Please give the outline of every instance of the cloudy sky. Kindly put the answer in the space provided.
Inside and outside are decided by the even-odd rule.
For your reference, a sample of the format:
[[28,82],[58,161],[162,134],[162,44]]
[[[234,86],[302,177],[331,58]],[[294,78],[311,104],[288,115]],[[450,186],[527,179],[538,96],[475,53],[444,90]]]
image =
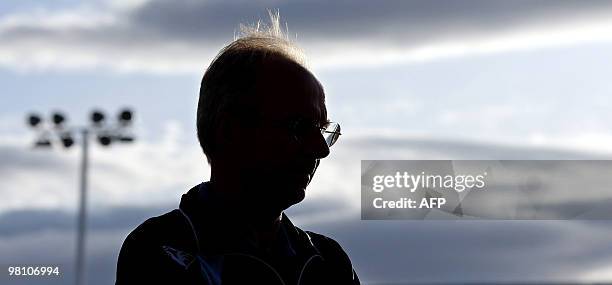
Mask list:
[[[267,17],[266,8],[279,9],[289,33],[306,51],[311,68],[325,87],[330,118],[341,123],[344,135],[322,165],[304,203],[289,210],[297,225],[333,236],[345,246],[363,280],[373,282],[550,281],[612,280],[612,251],[608,238],[612,233],[612,224],[604,221],[480,221],[359,221],[360,159],[609,159],[612,155],[610,76],[612,72],[612,2],[608,1],[312,1],[215,1],[99,0],[84,2],[69,0],[33,1],[0,1],[0,195],[0,264],[61,264],[65,275],[61,278],[44,280],[44,284],[64,284],[71,279],[79,153],[76,149],[32,150],[34,133],[25,126],[25,114],[34,111],[46,116],[55,109],[68,113],[70,124],[84,124],[91,109],[100,108],[112,116],[125,105],[136,109],[136,143],[109,148],[91,147],[90,205],[91,215],[87,258],[90,284],[112,284],[116,256],[125,235],[146,218],[176,208],[181,193],[208,177],[209,171],[195,137],[195,114],[199,84],[204,69],[218,50],[232,40],[241,23],[251,24]],[[36,280],[11,280],[9,284],[30,284]],[[6,276],[0,274],[0,283],[5,284]]]

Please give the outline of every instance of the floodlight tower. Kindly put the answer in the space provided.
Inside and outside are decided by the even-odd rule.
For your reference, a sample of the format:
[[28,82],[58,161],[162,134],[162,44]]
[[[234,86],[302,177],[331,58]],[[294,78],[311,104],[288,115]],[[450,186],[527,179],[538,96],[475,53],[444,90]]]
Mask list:
[[98,143],[105,147],[110,146],[113,142],[124,143],[134,142],[134,137],[131,133],[131,129],[133,120],[133,114],[132,110],[125,108],[118,113],[116,122],[108,122],[104,113],[99,110],[92,111],[90,117],[90,124],[85,126],[69,126],[66,124],[67,118],[62,112],[53,112],[48,123],[44,121],[40,115],[32,113],[27,117],[27,124],[37,132],[37,138],[33,148],[51,148],[54,140],[58,140],[66,150],[75,144],[75,136],[80,134],[80,141],[82,149],[81,154],[78,213],[77,220],[77,238],[75,262],[75,281],[76,285],[84,285],[85,277],[85,244],[87,213],[87,184],[89,158],[88,151],[88,142],[90,135],[94,135],[97,139]]

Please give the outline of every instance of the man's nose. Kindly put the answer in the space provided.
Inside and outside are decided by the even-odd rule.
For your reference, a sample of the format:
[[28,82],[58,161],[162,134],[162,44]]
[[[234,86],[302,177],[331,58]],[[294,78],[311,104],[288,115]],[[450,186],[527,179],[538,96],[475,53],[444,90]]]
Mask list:
[[310,133],[310,134],[303,138],[302,149],[305,155],[309,157],[309,158],[320,159],[327,157],[330,153],[329,147],[320,131],[317,130]]

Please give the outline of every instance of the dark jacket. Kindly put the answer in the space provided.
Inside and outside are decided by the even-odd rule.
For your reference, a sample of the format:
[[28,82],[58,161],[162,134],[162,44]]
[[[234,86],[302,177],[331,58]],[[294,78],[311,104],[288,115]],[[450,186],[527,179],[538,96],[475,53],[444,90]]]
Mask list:
[[179,208],[163,215],[148,219],[129,234],[123,243],[117,265],[116,285],[133,284],[206,284],[210,285],[253,284],[352,284],[360,284],[348,257],[339,244],[332,239],[316,233],[304,231],[293,225],[289,219],[283,214],[279,231],[274,244],[267,249],[260,249],[254,245],[252,235],[247,226],[242,226],[239,219],[233,220],[227,217],[219,217],[218,211],[205,182],[192,188],[189,192],[183,195]]

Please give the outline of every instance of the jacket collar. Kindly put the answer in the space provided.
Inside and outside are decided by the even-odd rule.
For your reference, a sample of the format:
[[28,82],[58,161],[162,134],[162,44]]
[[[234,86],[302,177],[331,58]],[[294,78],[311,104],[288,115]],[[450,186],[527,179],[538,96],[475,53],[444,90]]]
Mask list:
[[[182,195],[179,208],[188,216],[195,229],[202,254],[221,254],[231,252],[243,252],[257,255],[261,250],[256,247],[254,241],[254,234],[249,225],[245,223],[240,217],[231,215],[220,215],[229,212],[217,201],[221,200],[210,190],[210,182],[204,182],[191,188],[187,193]],[[278,234],[277,241],[271,249],[272,253],[284,256],[291,256],[302,255],[311,256],[318,253],[307,233],[294,226],[288,217],[282,212],[281,225]]]

